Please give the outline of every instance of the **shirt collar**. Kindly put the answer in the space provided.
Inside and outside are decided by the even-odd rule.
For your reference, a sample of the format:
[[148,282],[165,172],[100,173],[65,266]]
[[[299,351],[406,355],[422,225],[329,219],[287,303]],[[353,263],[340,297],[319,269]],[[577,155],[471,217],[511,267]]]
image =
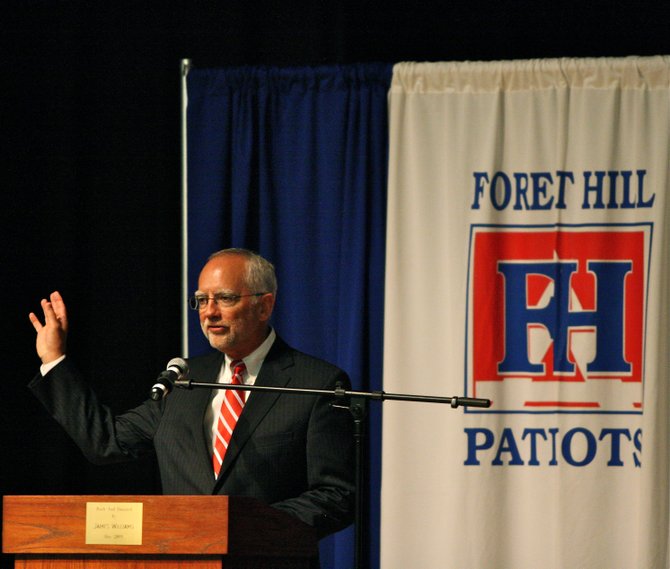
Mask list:
[[[258,374],[265,358],[269,352],[276,338],[276,332],[271,327],[270,332],[262,344],[250,354],[242,359],[245,365],[248,375],[255,378]],[[231,363],[233,360],[227,355],[225,357],[226,365],[229,369]]]

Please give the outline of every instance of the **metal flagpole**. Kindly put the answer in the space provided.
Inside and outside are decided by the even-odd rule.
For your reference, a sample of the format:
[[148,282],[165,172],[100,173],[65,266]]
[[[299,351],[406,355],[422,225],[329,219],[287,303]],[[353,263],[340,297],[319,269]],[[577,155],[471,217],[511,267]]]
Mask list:
[[181,85],[181,201],[182,218],[181,223],[182,236],[181,253],[181,325],[182,329],[181,336],[182,347],[181,352],[184,357],[188,357],[188,312],[186,300],[189,294],[188,289],[188,211],[187,140],[187,76],[191,66],[191,59],[182,59],[180,67]]

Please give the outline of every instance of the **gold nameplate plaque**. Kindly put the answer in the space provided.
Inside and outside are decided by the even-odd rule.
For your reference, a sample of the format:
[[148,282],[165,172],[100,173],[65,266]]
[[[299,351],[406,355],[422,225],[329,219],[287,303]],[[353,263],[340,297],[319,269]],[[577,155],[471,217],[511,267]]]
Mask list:
[[86,502],[86,544],[142,545],[143,504],[131,502]]

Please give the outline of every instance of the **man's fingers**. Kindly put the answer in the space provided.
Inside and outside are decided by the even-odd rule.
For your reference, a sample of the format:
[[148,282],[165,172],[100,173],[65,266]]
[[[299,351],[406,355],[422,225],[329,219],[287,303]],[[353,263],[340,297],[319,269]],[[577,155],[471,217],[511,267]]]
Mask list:
[[56,317],[60,322],[62,327],[65,328],[67,327],[67,313],[64,301],[63,301],[62,297],[58,291],[54,291],[50,296],[51,303],[54,313]]
[[41,304],[45,319],[45,326],[52,322],[56,321],[57,319],[55,312],[51,303],[46,299],[42,299],[40,304]]
[[33,313],[32,312],[29,314],[29,318],[32,324],[36,331],[37,332],[39,332],[43,327],[40,321],[37,316]]
[[46,299],[42,299],[41,304],[44,313],[45,319],[46,324],[52,324],[52,323],[57,325],[60,318],[55,309],[53,303]]
[[53,300],[42,299],[41,304],[44,315],[44,326],[53,326],[58,327],[64,330],[67,330],[67,316],[64,303],[62,299],[58,293],[52,293],[50,298]]
[[29,318],[36,332],[36,347],[37,353],[44,364],[55,360],[64,354],[65,350],[67,331],[65,306],[62,299],[58,293],[52,293],[49,300],[43,298],[40,302],[44,315],[43,321],[33,312],[29,313]]

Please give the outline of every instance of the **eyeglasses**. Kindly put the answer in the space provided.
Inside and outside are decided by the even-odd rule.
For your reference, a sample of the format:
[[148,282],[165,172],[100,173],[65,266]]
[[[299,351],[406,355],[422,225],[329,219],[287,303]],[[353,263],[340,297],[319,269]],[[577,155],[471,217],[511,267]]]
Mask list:
[[205,310],[210,300],[213,300],[217,307],[230,307],[235,305],[241,298],[248,297],[258,297],[269,293],[263,292],[259,292],[257,293],[245,294],[241,295],[226,293],[217,293],[211,296],[197,294],[190,298],[188,302],[191,309],[200,311]]

